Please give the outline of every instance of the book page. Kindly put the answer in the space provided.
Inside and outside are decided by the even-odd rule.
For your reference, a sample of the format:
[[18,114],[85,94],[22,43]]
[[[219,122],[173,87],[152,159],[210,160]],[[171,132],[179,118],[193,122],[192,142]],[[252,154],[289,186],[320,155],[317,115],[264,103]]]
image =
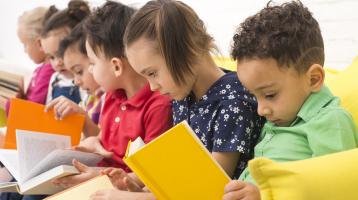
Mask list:
[[37,165],[40,161],[53,151],[57,149],[61,149],[70,148],[71,144],[70,137],[68,136],[51,134],[36,132],[21,130],[16,130],[16,136],[18,153],[19,165],[19,170],[20,179],[17,180],[20,184],[25,180],[23,180],[33,167]]
[[7,169],[16,180],[18,180],[19,176],[19,168],[18,157],[18,153],[16,150],[0,149],[0,160]]
[[27,176],[25,176],[23,180],[24,182],[30,179],[31,178],[36,176],[49,170],[50,169],[57,167],[61,165],[72,165],[72,160],[75,159],[84,164],[88,166],[94,166],[103,159],[103,156],[96,154],[77,151],[66,149],[58,149],[53,151],[49,154],[42,160],[31,170],[28,172]]

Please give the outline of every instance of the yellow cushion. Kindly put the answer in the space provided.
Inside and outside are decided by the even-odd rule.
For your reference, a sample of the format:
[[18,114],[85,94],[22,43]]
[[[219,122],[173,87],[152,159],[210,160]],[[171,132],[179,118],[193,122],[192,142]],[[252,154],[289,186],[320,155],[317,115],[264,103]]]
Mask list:
[[237,65],[235,61],[228,57],[222,57],[214,56],[213,58],[215,62],[218,66],[232,71],[236,71]]
[[277,163],[264,158],[257,158],[249,162],[249,168],[252,175],[257,182],[259,188],[260,188],[262,200],[344,200],[358,200],[358,149],[348,151],[342,152],[314,158],[305,160],[281,163]]
[[0,109],[0,127],[2,127],[6,125],[6,115],[4,110]]
[[358,125],[358,56],[351,65],[351,66],[340,72],[334,77],[326,80],[326,83],[333,93],[335,95],[341,98],[341,105],[351,113],[355,122],[356,125]]

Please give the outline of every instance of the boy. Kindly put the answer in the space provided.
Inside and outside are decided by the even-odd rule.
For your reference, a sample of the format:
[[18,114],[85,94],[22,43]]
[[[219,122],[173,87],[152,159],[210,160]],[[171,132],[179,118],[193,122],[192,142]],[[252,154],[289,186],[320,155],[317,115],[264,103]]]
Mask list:
[[[240,80],[247,89],[256,96],[258,103],[258,113],[266,118],[267,122],[262,130],[261,139],[255,148],[255,157],[266,157],[278,162],[300,160],[355,148],[357,144],[356,130],[352,118],[348,112],[339,107],[339,99],[333,96],[329,90],[324,84],[324,47],[320,29],[318,23],[306,7],[300,1],[294,1],[277,6],[269,5],[257,14],[247,19],[241,25],[234,37],[234,44],[231,56],[237,61],[237,73]],[[241,175],[239,181],[235,180],[230,182],[225,188],[224,200],[238,199],[256,200],[260,199],[260,193],[247,168]]]
[[[101,133],[96,137],[90,137],[83,141],[77,149],[92,152],[99,153],[107,157],[98,165],[102,167],[116,167],[121,168],[127,172],[131,171],[125,164],[122,159],[124,157],[127,146],[129,140],[133,140],[140,136],[146,144],[147,143],[163,133],[172,126],[171,100],[167,97],[163,96],[156,92],[152,92],[147,81],[134,71],[126,59],[124,53],[123,36],[126,26],[135,10],[129,7],[119,3],[111,1],[107,1],[103,6],[96,10],[87,20],[85,24],[85,30],[87,34],[86,41],[86,48],[88,57],[90,61],[90,69],[97,83],[107,92],[101,116],[100,125]],[[62,178],[54,182],[65,187],[75,185],[89,179],[99,174],[99,172],[74,160],[74,165],[82,174]]]

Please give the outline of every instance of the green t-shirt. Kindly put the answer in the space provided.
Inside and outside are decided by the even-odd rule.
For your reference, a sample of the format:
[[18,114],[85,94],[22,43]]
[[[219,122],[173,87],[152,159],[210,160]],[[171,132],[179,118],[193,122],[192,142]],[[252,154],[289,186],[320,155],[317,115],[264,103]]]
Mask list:
[[[345,110],[339,106],[340,102],[338,97],[334,97],[328,88],[325,85],[319,92],[311,94],[304,103],[297,115],[295,121],[288,127],[278,127],[267,121],[261,132],[260,141],[255,147],[255,157],[265,157],[278,162],[294,161],[301,160],[350,149],[356,148],[358,143],[357,132],[351,115]],[[241,175],[239,179],[253,183],[255,183],[249,172],[247,167]]]

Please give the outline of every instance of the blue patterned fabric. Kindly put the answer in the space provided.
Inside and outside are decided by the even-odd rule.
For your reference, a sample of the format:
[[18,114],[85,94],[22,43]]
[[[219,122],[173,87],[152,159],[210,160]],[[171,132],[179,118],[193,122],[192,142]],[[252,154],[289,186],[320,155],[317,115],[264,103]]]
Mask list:
[[201,97],[199,101],[195,103],[195,99],[192,94],[180,101],[173,101],[173,115],[174,125],[179,123],[184,120],[187,120],[189,124],[199,138],[210,152],[240,152],[240,161],[232,178],[238,178],[247,165],[248,160],[253,159],[254,147],[257,142],[262,127],[264,123],[264,119],[258,116],[257,111],[257,105],[256,100],[242,85],[234,72],[228,72],[211,86],[205,95]]

